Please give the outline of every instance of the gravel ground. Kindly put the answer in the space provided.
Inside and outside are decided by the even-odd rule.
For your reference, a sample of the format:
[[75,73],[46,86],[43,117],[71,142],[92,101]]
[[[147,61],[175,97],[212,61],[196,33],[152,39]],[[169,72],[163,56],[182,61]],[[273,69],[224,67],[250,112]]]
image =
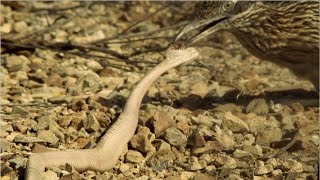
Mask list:
[[[319,145],[319,107],[313,102],[318,100],[318,95],[310,83],[294,76],[286,69],[258,59],[250,55],[229,33],[221,32],[197,44],[201,56],[196,61],[168,71],[153,84],[146,95],[140,109],[139,123],[136,133],[124,150],[116,166],[109,171],[102,173],[92,171],[78,172],[68,165],[64,167],[48,167],[43,175],[47,179],[91,179],[104,180],[127,179],[154,180],[158,179],[181,180],[194,179],[199,180],[208,179],[318,179]],[[134,85],[150,70],[163,59],[164,50],[178,31],[191,16],[193,2],[171,4],[155,2],[82,2],[64,1],[47,3],[43,2],[1,2],[1,8],[1,76],[1,179],[23,179],[29,154],[40,152],[73,149],[87,149],[95,147],[101,136],[121,113],[127,98]]]

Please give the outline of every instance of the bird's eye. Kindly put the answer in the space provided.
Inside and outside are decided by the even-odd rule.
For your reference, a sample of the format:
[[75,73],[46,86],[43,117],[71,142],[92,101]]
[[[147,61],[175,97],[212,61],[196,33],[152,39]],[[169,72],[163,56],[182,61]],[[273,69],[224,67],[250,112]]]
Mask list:
[[223,4],[223,10],[228,11],[232,10],[232,9],[234,6],[234,2],[230,1],[226,2]]

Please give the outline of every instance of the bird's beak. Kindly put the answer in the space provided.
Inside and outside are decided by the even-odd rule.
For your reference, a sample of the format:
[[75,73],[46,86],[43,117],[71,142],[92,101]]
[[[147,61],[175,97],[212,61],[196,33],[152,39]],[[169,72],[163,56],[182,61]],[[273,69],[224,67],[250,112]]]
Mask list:
[[186,41],[185,42],[186,46],[189,46],[209,35],[221,29],[222,26],[220,25],[224,24],[225,20],[229,18],[225,16],[215,16],[214,18],[198,20],[196,20],[187,25],[180,31],[176,37],[174,42],[176,42],[180,40],[183,36],[192,31],[197,29],[202,28],[199,32],[190,39]]

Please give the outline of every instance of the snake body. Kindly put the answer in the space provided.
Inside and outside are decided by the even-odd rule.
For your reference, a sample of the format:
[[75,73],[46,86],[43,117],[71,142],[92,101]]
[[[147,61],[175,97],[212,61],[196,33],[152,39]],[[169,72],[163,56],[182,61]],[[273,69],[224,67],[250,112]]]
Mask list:
[[144,77],[137,85],[130,94],[123,111],[114,124],[112,125],[101,139],[95,148],[85,150],[61,151],[38,153],[32,154],[29,158],[28,166],[26,172],[26,180],[36,180],[41,179],[41,175],[47,166],[62,166],[67,163],[74,167],[78,171],[93,170],[101,172],[107,171],[115,166],[124,147],[130,140],[134,134],[138,123],[139,108],[145,94],[154,81],[166,71],[180,65],[191,61],[197,58],[199,53],[195,48],[188,48],[181,50],[167,50],[166,55],[166,59],[159,64],[147,74]]

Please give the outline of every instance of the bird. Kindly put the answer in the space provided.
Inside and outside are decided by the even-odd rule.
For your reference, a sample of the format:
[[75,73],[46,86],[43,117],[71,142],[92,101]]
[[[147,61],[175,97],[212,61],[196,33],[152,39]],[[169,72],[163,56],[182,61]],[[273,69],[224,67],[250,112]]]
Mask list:
[[[270,61],[283,67],[287,67],[298,77],[309,80],[314,86],[316,90],[319,90],[319,1],[248,1],[228,0],[226,1],[203,1],[196,4],[194,13],[196,18],[190,23],[185,26],[177,35],[173,43],[182,43],[186,46],[191,46],[196,42],[218,31],[226,31],[232,33],[245,48],[253,55],[260,59]],[[181,40],[190,33],[197,30],[197,32],[194,36],[184,41]]]

